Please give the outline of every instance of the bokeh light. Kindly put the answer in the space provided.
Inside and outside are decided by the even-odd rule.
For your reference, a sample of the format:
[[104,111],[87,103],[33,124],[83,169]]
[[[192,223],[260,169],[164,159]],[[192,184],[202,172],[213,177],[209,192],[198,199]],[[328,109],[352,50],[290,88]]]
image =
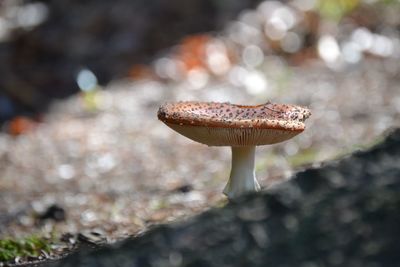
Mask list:
[[[165,102],[187,100],[230,102],[254,106],[268,101],[308,106],[313,111],[305,132],[286,143],[258,148],[256,172],[265,190],[274,184],[289,179],[292,174],[309,166],[319,166],[323,163],[372,144],[388,129],[400,125],[399,75],[400,71],[400,4],[395,1],[343,1],[321,0],[261,1],[256,6],[243,8],[231,19],[226,20],[223,12],[218,18],[225,22],[213,26],[214,31],[205,32],[196,29],[182,38],[175,38],[170,46],[162,46],[148,58],[144,55],[181,28],[168,28],[171,17],[166,18],[162,30],[150,27],[150,21],[123,11],[125,6],[116,0],[114,11],[121,16],[102,16],[94,10],[76,11],[78,19],[81,11],[91,23],[75,20],[69,21],[74,27],[70,34],[53,31],[47,21],[53,22],[52,3],[8,0],[0,3],[0,61],[15,60],[24,75],[17,76],[11,67],[0,65],[0,76],[8,82],[0,85],[0,117],[4,122],[0,138],[0,235],[22,235],[32,232],[79,232],[97,228],[113,241],[144,231],[154,224],[180,220],[222,203],[225,199],[220,193],[229,174],[230,148],[205,147],[176,134],[156,119],[157,108]],[[68,213],[68,220],[61,222],[37,223],[30,212],[42,212],[51,204],[60,204]],[[77,93],[53,102],[49,108],[39,109],[45,97],[59,91],[63,82],[69,87],[77,86]],[[22,59],[10,56],[18,46],[7,47],[13,39],[22,48]],[[139,57],[130,56],[129,50],[142,49]],[[31,67],[30,63],[45,65],[45,71]],[[297,223],[289,218],[286,223],[289,228]],[[3,215],[12,218],[4,224],[1,219]],[[171,255],[171,260],[179,262],[179,255]],[[40,38],[45,38],[47,46],[41,47]],[[94,7],[107,9],[99,1]],[[98,33],[103,37],[100,41],[93,37]],[[15,98],[24,103],[16,106]],[[60,42],[60,35],[69,36]],[[181,27],[192,27],[189,22]]]

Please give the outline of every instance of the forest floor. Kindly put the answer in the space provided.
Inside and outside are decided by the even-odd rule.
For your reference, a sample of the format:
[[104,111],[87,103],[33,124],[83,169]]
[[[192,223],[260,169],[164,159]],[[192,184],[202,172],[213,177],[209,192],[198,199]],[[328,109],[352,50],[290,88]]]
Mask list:
[[294,139],[281,144],[259,147],[257,151],[256,168],[260,183],[266,189],[275,182],[286,180],[295,172],[310,164],[316,165],[374,143],[384,131],[391,127],[400,125],[400,97],[398,90],[400,63],[390,62],[391,70],[387,71],[388,62],[377,59],[365,59],[363,63],[344,71],[335,71],[316,63],[300,68],[271,63],[272,72],[269,78],[267,90],[257,94],[249,93],[247,89],[214,80],[206,89],[188,89],[184,82],[167,83],[155,80],[121,80],[95,92],[95,102],[88,103],[87,96],[77,95],[56,104],[40,124],[26,134],[12,136],[6,133],[0,133],[0,238],[36,235],[65,241],[55,241],[54,245],[60,252],[70,249],[75,240],[88,240],[93,243],[108,243],[139,234],[156,224],[180,221],[211,208],[223,205],[227,202],[221,192],[228,178],[230,165],[230,149],[226,147],[209,147],[199,144],[179,135],[157,120],[156,113],[159,106],[166,101],[187,100],[227,101],[243,104],[256,104],[268,101],[299,104],[311,107],[312,115],[308,122],[306,131]]

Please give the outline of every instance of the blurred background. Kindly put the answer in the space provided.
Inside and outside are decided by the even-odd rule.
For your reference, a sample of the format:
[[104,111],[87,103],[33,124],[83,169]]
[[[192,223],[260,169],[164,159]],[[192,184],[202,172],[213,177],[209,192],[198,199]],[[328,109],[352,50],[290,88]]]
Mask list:
[[294,139],[278,145],[259,147],[257,153],[257,175],[264,188],[288,178],[295,172],[309,166],[318,166],[324,162],[372,145],[388,129],[399,126],[400,118],[400,0],[300,0],[278,1],[238,0],[150,0],[83,1],[67,0],[50,1],[4,0],[0,2],[0,116],[2,131],[0,135],[0,236],[18,236],[34,233],[73,233],[91,231],[99,232],[109,242],[144,231],[149,225],[182,219],[225,202],[222,191],[230,171],[230,148],[207,147],[180,136],[157,120],[156,113],[159,105],[167,101],[188,100],[225,101],[241,104],[260,104],[268,101],[309,106],[313,114],[307,122],[307,130]]

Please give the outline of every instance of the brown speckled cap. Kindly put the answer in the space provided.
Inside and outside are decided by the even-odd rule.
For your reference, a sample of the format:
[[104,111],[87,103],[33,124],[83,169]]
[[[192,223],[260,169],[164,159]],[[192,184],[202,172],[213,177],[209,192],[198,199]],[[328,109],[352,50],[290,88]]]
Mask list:
[[175,103],[167,103],[160,107],[158,113],[158,118],[170,127],[181,134],[195,141],[212,146],[242,146],[274,144],[289,139],[303,131],[305,127],[304,121],[312,114],[309,109],[295,105],[266,103],[261,105],[251,106],[238,105],[227,103],[205,102],[179,102]]

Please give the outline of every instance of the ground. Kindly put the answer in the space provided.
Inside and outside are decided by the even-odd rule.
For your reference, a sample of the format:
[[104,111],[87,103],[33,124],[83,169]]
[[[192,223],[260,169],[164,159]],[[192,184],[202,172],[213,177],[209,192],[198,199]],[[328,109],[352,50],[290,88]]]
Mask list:
[[[312,114],[303,133],[291,140],[278,145],[257,147],[256,172],[263,190],[269,190],[270,186],[285,181],[304,168],[321,166],[327,161],[344,156],[358,149],[373,146],[389,128],[400,126],[400,97],[398,93],[400,66],[400,39],[395,28],[399,24],[395,6],[363,6],[342,20],[335,22],[294,6],[264,2],[255,9],[243,11],[239,17],[218,33],[187,36],[168,52],[162,53],[148,66],[134,65],[126,78],[113,81],[103,87],[92,78],[96,75],[87,65],[79,72],[86,86],[80,79],[67,81],[81,86],[80,94],[58,102],[36,123],[23,118],[11,121],[0,134],[0,239],[40,236],[54,243],[52,251],[67,252],[78,243],[110,243],[145,232],[154,224],[184,221],[211,208],[223,206],[228,202],[221,192],[229,175],[231,150],[227,147],[208,147],[194,142],[174,132],[157,119],[156,114],[159,106],[167,101],[189,100],[226,101],[239,104],[260,104],[268,101],[303,105],[311,108]],[[304,39],[303,45],[296,50],[283,40],[275,41],[268,10],[274,8],[279,19],[297,18],[287,35]],[[374,11],[367,16],[369,24],[365,24],[361,14],[365,9]]]
[[[153,80],[134,81],[126,80],[114,83],[96,93],[96,106],[89,108],[81,94],[54,105],[53,109],[37,127],[27,134],[14,137],[4,133],[0,137],[0,173],[2,178],[0,182],[0,233],[2,237],[17,237],[30,235],[71,234],[95,232],[102,236],[102,241],[111,242],[146,231],[150,225],[183,220],[208,209],[227,203],[221,192],[229,173],[230,150],[226,147],[209,147],[195,143],[173,132],[156,118],[157,107],[165,101],[187,99],[223,101],[245,104],[261,103],[268,101],[302,104],[310,107],[313,114],[307,123],[306,131],[292,140],[278,145],[259,147],[257,153],[257,173],[262,186],[266,189],[271,184],[285,180],[308,164],[316,166],[322,162],[350,152],[360,147],[372,145],[386,129],[399,124],[399,99],[396,86],[399,77],[381,71],[384,61],[368,58],[365,62],[352,69],[350,73],[334,71],[320,65],[299,69],[284,65],[274,71],[288,73],[283,91],[269,90],[262,94],[252,95],[242,88],[216,82],[207,90],[190,90],[177,83],[165,83]],[[65,211],[65,219],[57,220],[39,218],[53,204]],[[271,78],[269,88],[279,87],[278,82]]]
[[289,181],[281,183],[268,191],[258,194],[249,194],[222,208],[214,209],[197,216],[186,222],[165,225],[151,230],[139,237],[128,239],[123,242],[94,251],[82,250],[53,265],[62,267],[73,266],[119,266],[182,266],[200,267],[205,266],[299,266],[303,267],[342,266],[398,266],[400,261],[399,253],[400,243],[398,238],[400,214],[396,212],[400,206],[399,188],[400,130],[396,129],[385,140],[372,148],[332,162],[321,168],[310,168],[297,174]]

